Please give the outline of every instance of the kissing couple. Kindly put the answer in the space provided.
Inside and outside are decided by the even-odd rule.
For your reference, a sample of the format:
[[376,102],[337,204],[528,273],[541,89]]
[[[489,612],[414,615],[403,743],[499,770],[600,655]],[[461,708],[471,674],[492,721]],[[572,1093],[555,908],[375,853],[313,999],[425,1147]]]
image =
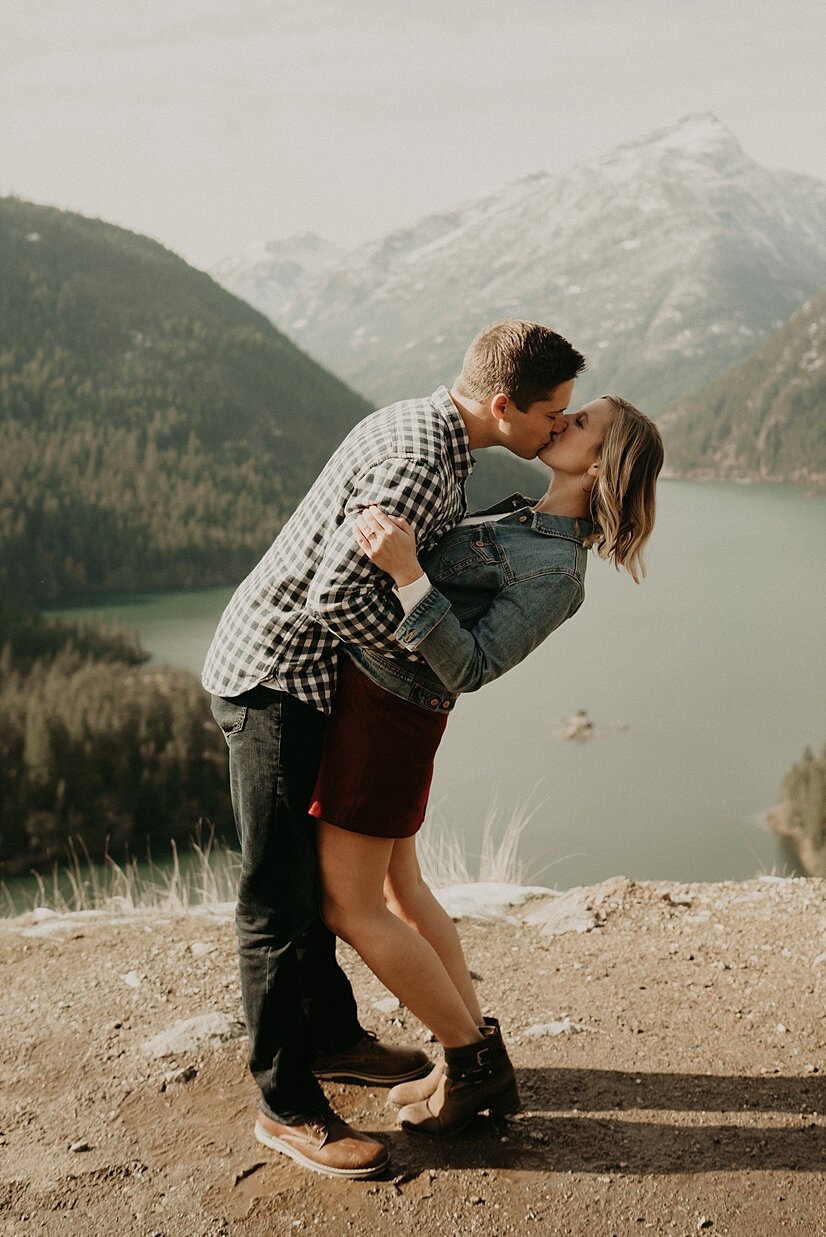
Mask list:
[[[243,853],[236,912],[242,998],[249,1037],[249,1067],[261,1093],[254,1133],[259,1141],[313,1171],[361,1179],[383,1171],[390,1158],[382,1141],[352,1128],[333,1111],[319,1082],[338,1080],[388,1086],[403,1129],[417,1135],[458,1136],[480,1112],[511,1113],[519,1107],[517,1082],[498,1019],[480,1007],[455,925],[421,878],[415,837],[424,819],[436,751],[458,696],[481,687],[514,667],[582,606],[588,550],[641,580],[644,547],[654,525],[656,481],[664,458],[655,423],[619,395],[605,395],[569,412],[584,358],[563,337],[542,324],[508,319],[484,329],[470,345],[458,378],[426,398],[405,399],[368,416],[347,435],[276,538],[226,606],[207,656],[202,679],[228,746],[233,813]],[[336,959],[336,936],[350,944],[382,983],[430,1029],[442,1049],[434,1062],[420,1050],[381,1043],[361,1026],[352,987]],[[478,451],[496,445],[545,466],[548,484],[539,498],[512,494],[486,510],[468,516],[464,489]]]

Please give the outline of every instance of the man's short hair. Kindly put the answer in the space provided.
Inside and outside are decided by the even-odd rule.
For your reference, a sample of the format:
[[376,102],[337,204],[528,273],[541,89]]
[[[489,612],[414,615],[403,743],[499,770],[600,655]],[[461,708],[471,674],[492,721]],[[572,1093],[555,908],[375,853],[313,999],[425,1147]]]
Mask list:
[[506,394],[520,410],[525,411],[533,403],[547,398],[556,387],[575,378],[585,367],[585,359],[567,340],[546,326],[536,323],[508,318],[487,327],[472,342],[465,356],[462,370],[454,385],[457,394],[482,402],[500,392]]

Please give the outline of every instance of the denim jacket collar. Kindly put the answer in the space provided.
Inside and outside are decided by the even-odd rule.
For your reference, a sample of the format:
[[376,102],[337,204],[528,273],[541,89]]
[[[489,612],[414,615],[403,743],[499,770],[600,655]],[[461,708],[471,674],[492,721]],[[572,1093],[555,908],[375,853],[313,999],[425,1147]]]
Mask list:
[[533,530],[543,535],[563,537],[583,543],[596,532],[596,525],[585,517],[577,518],[561,516],[532,510],[536,500],[519,493],[515,493],[491,506],[473,514],[478,515],[498,515],[503,513],[520,512],[520,522],[528,522],[521,517],[528,516]]

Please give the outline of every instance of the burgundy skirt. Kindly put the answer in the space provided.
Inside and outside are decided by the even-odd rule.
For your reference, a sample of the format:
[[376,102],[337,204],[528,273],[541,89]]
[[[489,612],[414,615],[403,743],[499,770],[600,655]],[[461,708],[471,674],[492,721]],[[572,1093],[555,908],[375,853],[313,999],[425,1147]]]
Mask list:
[[349,831],[382,838],[403,838],[416,834],[424,818],[433,772],[434,757],[447,722],[447,716],[429,712],[384,690],[354,666],[349,657],[341,656],[334,708],[325,730],[321,763],[309,811],[312,816]]

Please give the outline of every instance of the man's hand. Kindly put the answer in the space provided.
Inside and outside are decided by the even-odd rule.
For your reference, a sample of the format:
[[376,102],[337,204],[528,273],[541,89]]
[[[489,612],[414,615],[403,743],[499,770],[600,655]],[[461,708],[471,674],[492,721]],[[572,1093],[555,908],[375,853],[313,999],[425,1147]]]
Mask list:
[[362,511],[357,518],[355,529],[356,542],[365,554],[373,563],[392,577],[397,588],[409,584],[420,578],[424,573],[417,559],[415,533],[412,527],[404,518],[386,513],[377,506],[370,506]]

